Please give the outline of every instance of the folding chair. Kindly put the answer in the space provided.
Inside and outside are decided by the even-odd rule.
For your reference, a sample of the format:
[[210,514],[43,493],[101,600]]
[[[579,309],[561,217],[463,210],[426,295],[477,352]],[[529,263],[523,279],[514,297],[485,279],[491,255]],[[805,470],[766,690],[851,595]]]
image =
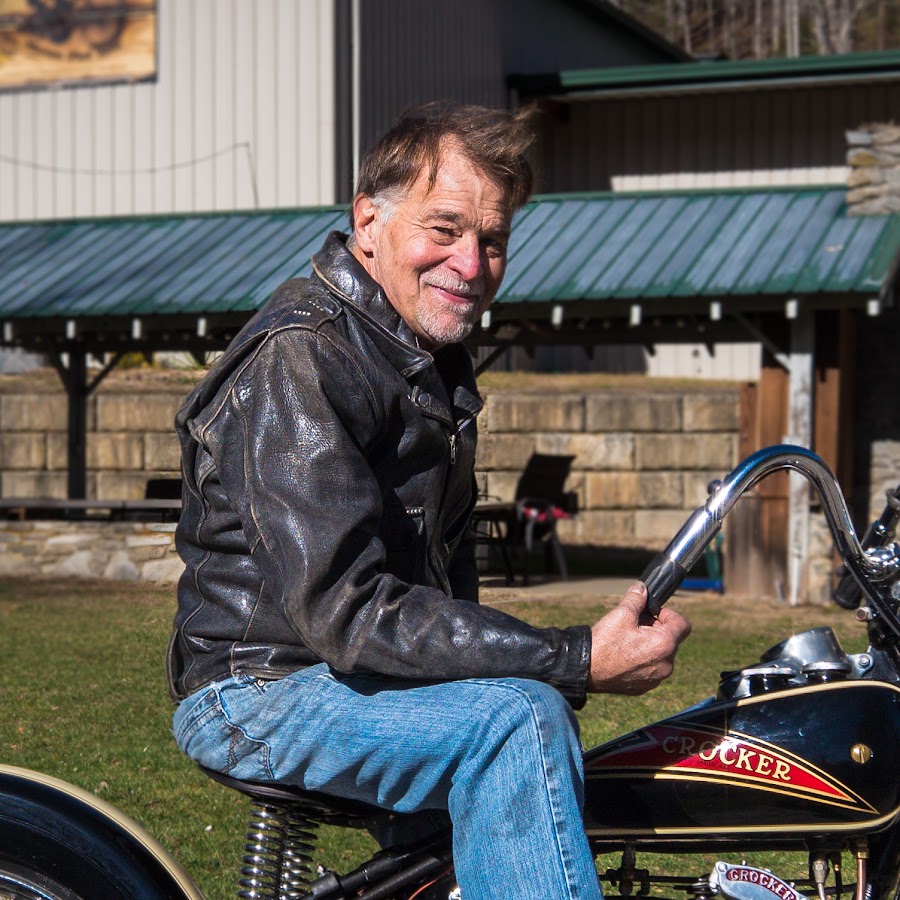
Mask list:
[[522,584],[528,584],[530,558],[536,542],[543,542],[545,549],[545,569],[549,572],[554,564],[561,577],[567,579],[567,567],[556,529],[559,520],[570,518],[577,513],[577,494],[563,489],[574,459],[574,455],[534,454],[530,458],[518,481],[514,502],[504,502],[488,500],[476,505],[472,518],[480,542],[499,550],[504,566],[507,584],[511,584],[514,579],[513,555],[522,557]]

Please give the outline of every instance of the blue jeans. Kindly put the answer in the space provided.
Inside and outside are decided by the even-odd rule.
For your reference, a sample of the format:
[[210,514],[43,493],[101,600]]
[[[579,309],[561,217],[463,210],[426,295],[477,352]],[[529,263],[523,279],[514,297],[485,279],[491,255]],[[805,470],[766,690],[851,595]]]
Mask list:
[[583,777],[577,722],[567,703],[553,687],[523,679],[480,679],[422,684],[364,675],[339,675],[323,664],[299,671],[279,681],[262,682],[242,675],[208,686],[179,704],[174,721],[175,737],[182,749],[199,763],[241,779],[277,781],[363,801],[401,813],[447,810],[453,823],[453,858],[463,900],[518,900],[522,898],[597,900],[602,896],[582,823]]

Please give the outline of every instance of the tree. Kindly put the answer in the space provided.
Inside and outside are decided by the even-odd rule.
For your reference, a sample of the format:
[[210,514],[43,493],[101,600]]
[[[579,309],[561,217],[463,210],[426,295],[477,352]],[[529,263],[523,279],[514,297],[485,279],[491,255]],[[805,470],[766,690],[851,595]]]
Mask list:
[[891,0],[752,0],[655,0],[611,0],[616,6],[647,24],[690,53],[699,56],[725,56],[731,58],[763,58],[769,56],[798,56],[804,54],[830,54],[900,47],[900,4]]

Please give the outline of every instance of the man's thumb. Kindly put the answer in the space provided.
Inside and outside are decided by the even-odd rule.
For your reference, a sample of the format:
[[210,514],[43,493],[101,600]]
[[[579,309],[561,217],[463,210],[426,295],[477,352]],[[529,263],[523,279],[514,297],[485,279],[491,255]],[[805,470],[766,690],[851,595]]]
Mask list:
[[647,602],[647,589],[643,582],[637,581],[630,586],[620,602],[619,607],[626,611],[632,613],[636,621],[644,610]]

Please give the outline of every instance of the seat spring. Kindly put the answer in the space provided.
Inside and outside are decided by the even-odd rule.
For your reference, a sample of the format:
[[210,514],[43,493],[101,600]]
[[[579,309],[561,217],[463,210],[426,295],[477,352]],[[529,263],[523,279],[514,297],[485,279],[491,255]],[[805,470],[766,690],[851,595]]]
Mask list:
[[247,833],[238,896],[242,900],[297,900],[308,895],[307,888],[310,884],[311,866],[319,820],[297,806],[258,802],[251,810],[249,829]]

